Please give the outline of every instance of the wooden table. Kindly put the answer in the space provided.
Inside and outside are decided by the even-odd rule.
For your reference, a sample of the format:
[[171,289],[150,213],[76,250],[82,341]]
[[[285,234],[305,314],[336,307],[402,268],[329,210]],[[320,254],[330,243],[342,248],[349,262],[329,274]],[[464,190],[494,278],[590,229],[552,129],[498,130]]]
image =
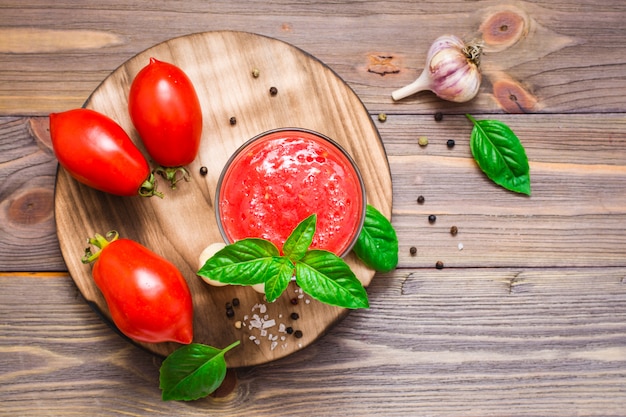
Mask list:
[[[613,416],[626,414],[626,10],[622,1],[436,2],[249,2],[241,1],[129,2],[0,0],[0,416],[127,415],[344,416]],[[352,312],[313,345],[275,362],[233,371],[220,394],[191,403],[161,402],[157,376],[161,359],[119,338],[86,304],[68,273],[58,245],[53,209],[57,165],[47,135],[48,113],[80,107],[103,79],[132,56],[160,42],[191,33],[223,29],[248,31],[283,40],[317,57],[344,79],[362,100],[376,124],[388,154],[393,181],[393,222],[400,239],[400,264],[394,272],[376,275],[368,289],[371,309]],[[427,92],[393,103],[390,92],[418,77],[427,49],[436,36],[450,32],[468,38],[482,36],[486,43],[482,64],[484,79],[478,98],[466,104],[446,103]],[[521,137],[530,161],[533,196],[524,197],[495,186],[478,169],[469,150],[470,125],[464,114],[504,121]],[[416,144],[421,135],[430,139],[426,148]],[[434,113],[443,112],[443,121],[434,121]],[[384,123],[377,121],[379,112],[388,115]],[[457,141],[453,149],[445,146],[448,139]],[[427,222],[430,214],[438,216],[434,225]]]

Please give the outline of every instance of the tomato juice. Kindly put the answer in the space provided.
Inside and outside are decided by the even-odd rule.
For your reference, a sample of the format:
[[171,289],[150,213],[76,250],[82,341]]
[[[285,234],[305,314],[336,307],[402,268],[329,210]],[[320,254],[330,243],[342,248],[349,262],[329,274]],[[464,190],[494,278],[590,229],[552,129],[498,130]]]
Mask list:
[[223,172],[217,187],[216,212],[221,233],[228,243],[249,237],[263,238],[272,242],[281,250],[285,241],[297,224],[312,214],[317,214],[317,225],[311,248],[324,249],[343,257],[350,250],[362,228],[366,206],[365,189],[358,168],[348,154],[333,141],[317,133],[301,129],[286,129],[267,132],[247,142],[231,157]]

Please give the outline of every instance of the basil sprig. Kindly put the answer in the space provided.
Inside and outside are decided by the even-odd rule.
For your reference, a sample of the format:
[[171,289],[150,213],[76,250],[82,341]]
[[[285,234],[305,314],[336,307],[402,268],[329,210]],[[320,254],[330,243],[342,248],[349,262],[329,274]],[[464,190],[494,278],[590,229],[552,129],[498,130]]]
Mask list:
[[467,118],[474,124],[471,134],[470,141],[471,152],[479,167],[493,182],[509,190],[527,195],[531,194],[529,167],[528,161],[524,147],[513,131],[505,123],[495,120],[475,120],[471,115],[467,114]]
[[380,272],[387,272],[392,270],[397,266],[398,260],[398,239],[395,231],[388,219],[373,206],[368,205],[366,209],[366,216],[362,230],[353,249],[355,253],[364,264],[373,269]]
[[369,307],[368,297],[364,287],[343,259],[328,250],[309,250],[316,228],[317,215],[313,214],[299,223],[284,243],[282,256],[276,246],[267,240],[256,238],[247,238],[228,245],[207,260],[197,274],[201,276],[227,284],[242,285],[264,284],[265,296],[268,302],[274,302],[285,290],[294,276],[297,284],[311,297],[329,305],[353,309]]
[[[347,263],[330,251],[309,249],[316,229],[316,215],[311,215],[296,226],[284,244],[282,257],[276,246],[267,240],[256,238],[247,238],[226,246],[207,261],[197,274],[226,284],[247,285],[264,284],[266,299],[270,302],[276,300],[285,290],[295,274],[296,282],[303,291],[319,301],[332,305],[352,309],[369,307],[366,291]],[[225,353],[241,343],[237,341],[224,349],[220,349],[196,343],[184,346],[173,352],[163,361],[160,371],[160,385],[163,401],[174,400],[191,401],[207,396],[219,388],[225,378],[227,367],[224,357]],[[354,248],[356,255],[368,266],[379,271],[394,269],[398,261],[398,241],[395,231],[389,221],[372,206],[367,206],[364,225]]]
[[198,343],[186,345],[171,353],[163,362],[160,369],[160,387],[162,391],[162,397],[163,401],[175,400],[190,401],[205,397],[220,387],[225,377],[227,369],[224,354],[241,343],[237,341],[223,349],[219,349]]

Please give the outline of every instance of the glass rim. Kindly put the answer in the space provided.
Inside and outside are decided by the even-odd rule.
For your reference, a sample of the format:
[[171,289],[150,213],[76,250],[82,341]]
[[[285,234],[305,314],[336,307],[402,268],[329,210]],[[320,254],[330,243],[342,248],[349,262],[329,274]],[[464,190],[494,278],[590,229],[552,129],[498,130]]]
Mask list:
[[360,189],[361,206],[360,217],[355,230],[348,244],[339,256],[344,258],[352,250],[362,230],[365,220],[367,205],[367,196],[365,184],[359,168],[352,156],[336,141],[325,135],[316,131],[309,129],[297,127],[286,127],[284,128],[277,128],[262,132],[247,140],[231,155],[222,169],[216,188],[214,205],[216,221],[219,231],[225,243],[228,244],[233,243],[228,236],[222,222],[220,206],[220,198],[222,186],[229,169],[241,153],[251,145],[256,142],[265,137],[276,133],[285,132],[299,132],[317,137],[328,143],[339,151],[348,161],[357,178]]

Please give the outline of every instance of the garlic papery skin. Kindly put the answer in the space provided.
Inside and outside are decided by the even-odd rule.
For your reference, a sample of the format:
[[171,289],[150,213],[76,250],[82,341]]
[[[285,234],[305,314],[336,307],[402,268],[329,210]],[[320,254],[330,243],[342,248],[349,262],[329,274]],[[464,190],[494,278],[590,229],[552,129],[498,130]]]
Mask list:
[[430,90],[442,99],[449,101],[460,103],[469,101],[477,95],[481,82],[481,73],[479,68],[482,49],[479,45],[469,45],[459,38],[453,35],[443,35],[434,41],[427,54],[427,64],[419,77],[412,83],[393,92],[391,97],[396,101],[425,90]]

